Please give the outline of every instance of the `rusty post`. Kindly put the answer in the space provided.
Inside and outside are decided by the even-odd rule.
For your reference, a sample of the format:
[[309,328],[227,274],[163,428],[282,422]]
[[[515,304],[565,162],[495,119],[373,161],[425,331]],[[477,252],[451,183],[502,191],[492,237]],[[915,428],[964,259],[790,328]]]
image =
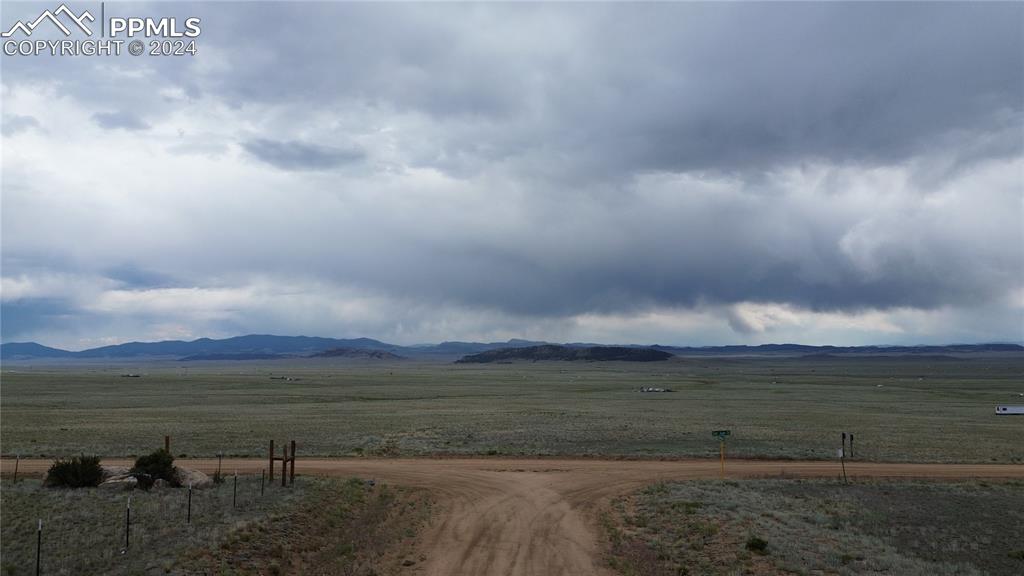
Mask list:
[[165,434],[164,439],[164,450],[169,453],[170,453],[170,436]]
[[290,478],[289,480],[290,484],[294,484],[295,466],[296,446],[296,442],[292,439],[290,454],[291,452],[290,461]]
[[272,484],[274,477],[274,441],[270,439],[269,448],[269,474],[268,479]]

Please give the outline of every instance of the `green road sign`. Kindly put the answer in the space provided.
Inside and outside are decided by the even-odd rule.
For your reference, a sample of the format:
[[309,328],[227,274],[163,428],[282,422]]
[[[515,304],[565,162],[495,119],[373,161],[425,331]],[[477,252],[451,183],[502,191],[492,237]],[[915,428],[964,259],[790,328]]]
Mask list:
[[731,431],[729,430],[716,430],[712,432],[713,437],[723,438],[727,437],[731,435]]

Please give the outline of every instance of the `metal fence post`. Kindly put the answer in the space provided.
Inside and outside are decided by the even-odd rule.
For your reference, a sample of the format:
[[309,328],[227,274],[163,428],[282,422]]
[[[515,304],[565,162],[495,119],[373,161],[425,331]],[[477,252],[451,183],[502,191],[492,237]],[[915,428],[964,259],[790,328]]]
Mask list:
[[131,497],[129,496],[127,501],[126,512],[126,521],[125,544],[125,549],[129,548],[130,542],[130,527],[131,523],[130,518],[130,509]]
[[42,521],[40,518],[38,522],[37,537],[37,543],[36,566],[36,576],[40,576],[41,560],[41,543],[42,525]]

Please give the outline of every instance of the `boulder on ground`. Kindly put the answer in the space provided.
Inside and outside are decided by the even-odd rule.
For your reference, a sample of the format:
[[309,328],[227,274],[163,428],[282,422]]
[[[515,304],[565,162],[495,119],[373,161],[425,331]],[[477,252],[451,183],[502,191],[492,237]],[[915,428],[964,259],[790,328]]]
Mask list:
[[124,476],[107,480],[99,484],[98,488],[112,490],[130,490],[136,488],[138,484],[138,480],[132,476]]
[[211,478],[203,472],[180,467],[175,467],[175,480],[178,485],[185,487],[191,486],[196,489],[208,488],[213,486],[213,482]]
[[102,468],[104,481],[120,478],[123,478],[130,475],[131,468],[127,466],[105,465]]

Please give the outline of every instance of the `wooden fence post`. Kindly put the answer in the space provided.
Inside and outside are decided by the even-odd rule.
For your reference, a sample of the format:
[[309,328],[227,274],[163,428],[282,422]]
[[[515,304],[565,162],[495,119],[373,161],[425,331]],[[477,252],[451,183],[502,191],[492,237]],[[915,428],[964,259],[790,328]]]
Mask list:
[[165,435],[164,440],[164,450],[169,453],[170,453],[170,437],[169,435]]
[[274,474],[274,441],[270,439],[269,448],[269,474],[268,478],[271,483],[273,482]]
[[288,445],[284,444],[282,447],[283,454],[282,463],[281,484],[282,488],[287,486],[287,471],[288,449]]
[[296,443],[293,439],[291,442],[290,469],[290,478],[289,480],[290,484],[294,484],[295,466]]

